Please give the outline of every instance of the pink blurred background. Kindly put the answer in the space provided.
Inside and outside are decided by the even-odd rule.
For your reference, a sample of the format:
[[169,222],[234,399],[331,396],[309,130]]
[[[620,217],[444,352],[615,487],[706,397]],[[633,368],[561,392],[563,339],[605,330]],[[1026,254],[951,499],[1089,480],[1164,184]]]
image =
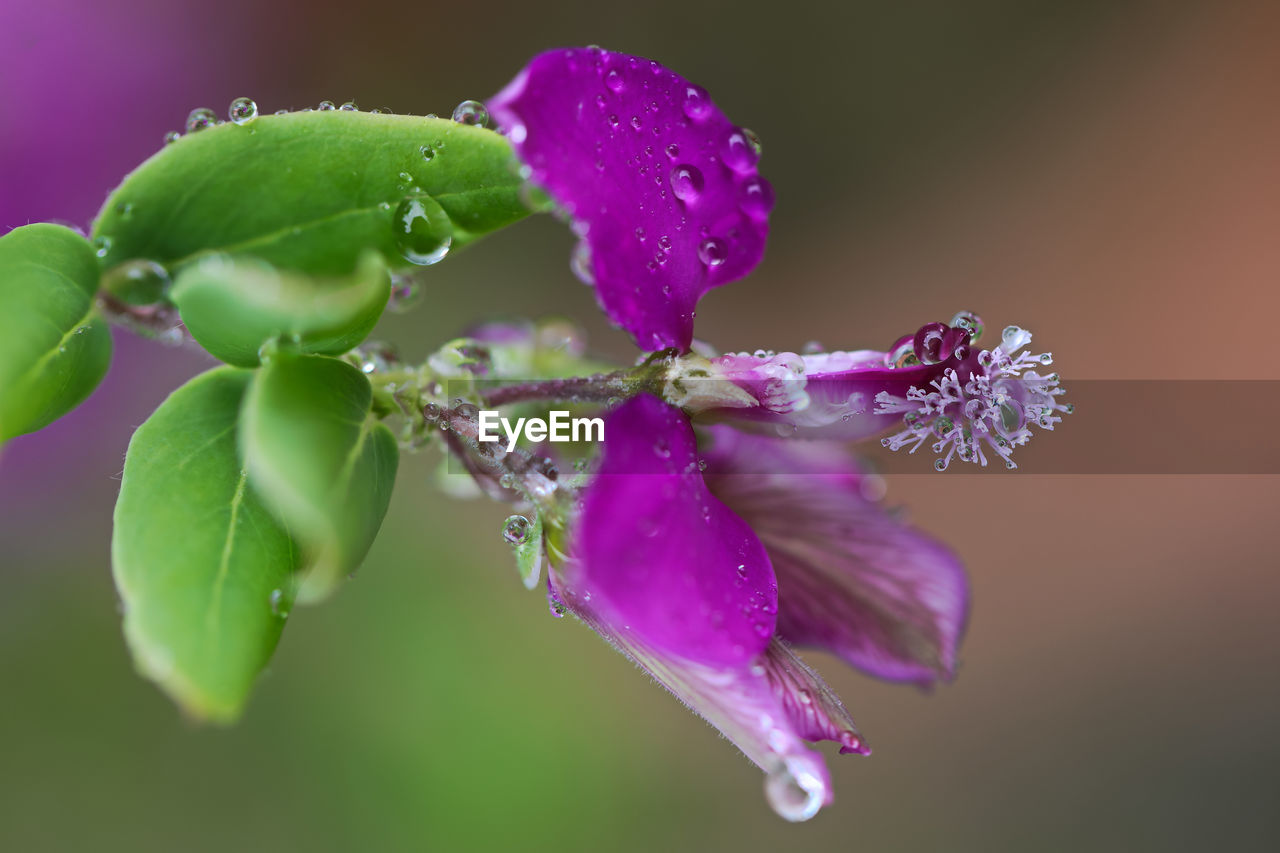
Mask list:
[[[109,519],[128,436],[173,386],[208,364],[199,355],[120,335],[110,377],[84,406],[43,433],[12,442],[0,463],[0,848],[218,849],[269,844],[314,849],[596,849],[1135,850],[1272,849],[1280,835],[1280,636],[1273,520],[1280,495],[1275,476],[890,476],[889,498],[966,557],[976,594],[959,680],[931,695],[875,683],[814,654],[876,749],[873,757],[832,759],[838,803],[806,826],[786,826],[766,810],[756,769],[580,626],[550,619],[540,595],[523,593],[498,534],[501,507],[447,501],[429,488],[430,459],[406,459],[385,530],[358,579],[322,609],[298,610],[242,724],[228,731],[192,728],[129,666],[109,576]],[[345,5],[62,1],[0,4],[0,230],[51,217],[86,224],[107,191],[197,105],[218,109],[245,93],[267,110],[346,100],[421,114],[494,92],[538,49],[591,42],[656,58],[706,86],[730,115],[760,133],[778,202],[767,260],[749,279],[712,293],[700,306],[698,335],[725,349],[876,346],[961,308],[1032,329],[1070,379],[1272,379],[1280,216],[1280,10],[1274,4],[997,2],[817,5],[648,3],[641,6],[365,2]],[[601,351],[630,359],[630,342],[607,326],[566,266],[571,236],[548,217],[500,234],[434,269],[425,306],[378,331],[418,356],[483,316],[555,312],[585,321]],[[1180,412],[1152,398],[1150,430],[1176,432]],[[1222,441],[1232,441],[1232,411],[1222,411]],[[1141,443],[1144,435],[1126,428],[1111,441]]]

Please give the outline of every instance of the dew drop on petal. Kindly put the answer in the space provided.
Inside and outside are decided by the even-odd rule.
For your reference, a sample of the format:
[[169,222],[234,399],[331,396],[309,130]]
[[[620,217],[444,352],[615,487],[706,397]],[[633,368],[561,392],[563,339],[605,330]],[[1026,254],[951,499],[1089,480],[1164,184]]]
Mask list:
[[428,145],[424,145],[420,147],[420,153],[425,162],[433,159],[435,155],[435,149]]
[[258,116],[258,106],[252,99],[245,97],[239,97],[232,101],[228,110],[228,117],[235,125],[243,125],[249,123]]
[[669,144],[665,147],[665,152],[669,158],[673,160],[678,159],[680,152],[680,148],[678,144],[673,142]]
[[673,193],[679,199],[686,202],[693,202],[701,195],[704,185],[704,179],[700,170],[695,166],[688,164],[681,164],[676,166],[671,170],[669,178]]
[[185,128],[187,133],[194,133],[208,128],[216,124],[217,119],[213,111],[206,108],[197,108],[190,112],[186,121]]
[[331,111],[337,109],[332,101],[324,100],[318,104],[318,110],[323,111]]
[[612,92],[617,93],[621,92],[625,87],[625,82],[622,76],[617,69],[610,69],[605,76],[605,84]]
[[392,224],[397,246],[403,257],[411,263],[424,266],[437,263],[446,256],[452,243],[452,224],[447,215],[437,202],[426,193],[414,193],[405,197],[399,204],[392,217]]
[[961,329],[970,332],[970,343],[977,343],[981,338],[984,331],[984,325],[980,317],[972,312],[959,311],[948,324],[953,328]]
[[166,146],[180,139],[182,134],[176,131],[170,131],[164,135],[163,141]]
[[770,183],[764,178],[757,176],[753,176],[744,181],[740,188],[740,207],[744,213],[755,218],[760,219],[767,217],[774,205],[774,194]]
[[756,151],[743,131],[739,129],[733,129],[726,137],[721,148],[721,156],[724,163],[736,172],[746,172],[752,169],[758,159]]
[[709,115],[712,108],[711,100],[705,89],[694,84],[686,85],[683,101],[683,110],[688,117],[695,120],[699,120]]
[[489,116],[486,108],[483,103],[473,100],[464,100],[455,107],[452,116],[452,120],[458,123],[484,127],[488,121]]
[[342,104],[339,109],[343,111],[358,111],[358,105],[353,101],[349,101]]
[[708,238],[700,243],[698,250],[698,256],[702,263],[711,268],[719,267],[726,261],[728,253],[727,247],[723,240],[716,238]]

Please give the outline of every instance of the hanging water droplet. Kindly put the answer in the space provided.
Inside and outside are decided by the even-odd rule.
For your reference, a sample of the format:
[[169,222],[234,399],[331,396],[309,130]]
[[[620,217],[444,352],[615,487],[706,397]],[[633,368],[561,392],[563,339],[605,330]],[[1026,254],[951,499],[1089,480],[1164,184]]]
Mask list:
[[432,197],[424,193],[415,193],[404,197],[391,218],[397,246],[403,257],[411,263],[423,266],[437,263],[446,256],[452,243],[452,224],[444,210]]
[[358,111],[358,105],[353,101],[349,101],[342,104],[339,109],[343,111]]
[[503,529],[503,539],[512,546],[518,546],[527,542],[530,535],[531,521],[523,515],[512,515],[506,519]]
[[197,108],[190,112],[186,121],[185,127],[186,133],[193,133],[198,132],[216,124],[217,120],[216,116],[212,110],[205,108]]
[[335,110],[335,106],[333,102],[326,100],[322,100],[318,106],[318,110],[323,111],[330,111]]
[[727,261],[728,250],[724,241],[717,238],[708,238],[700,243],[698,250],[698,256],[702,263],[711,268],[719,267]]
[[743,131],[739,129],[734,129],[727,136],[722,144],[720,154],[724,163],[736,172],[747,172],[753,168],[758,158],[756,151]]
[[181,138],[182,134],[176,131],[170,131],[165,134],[163,138],[164,145],[167,145],[171,144]]
[[239,97],[232,101],[228,110],[228,117],[235,125],[243,125],[248,123],[258,116],[258,108],[256,103],[248,97]]
[[405,313],[417,306],[421,302],[423,293],[420,283],[412,277],[396,275],[392,277],[391,290],[387,306],[387,310],[393,313]]
[[594,285],[595,281],[593,273],[591,249],[586,240],[582,239],[578,241],[571,253],[570,264],[571,271],[583,284]]
[[488,120],[488,113],[484,104],[474,100],[464,100],[456,106],[451,116],[453,121],[463,124],[484,127]]
[[269,602],[272,614],[282,619],[287,618],[290,614],[292,602],[287,599],[283,589],[276,588],[270,593]]
[[949,465],[949,461],[944,458],[935,459],[934,466],[935,470],[941,472],[946,470]]
[[806,771],[794,774],[784,765],[767,774],[765,782],[765,797],[772,809],[783,819],[793,822],[806,821],[818,813],[825,797],[825,787],[818,777]]
[[691,203],[699,197],[704,187],[704,179],[700,170],[695,166],[688,164],[681,164],[672,168],[669,179],[673,193],[680,200]]

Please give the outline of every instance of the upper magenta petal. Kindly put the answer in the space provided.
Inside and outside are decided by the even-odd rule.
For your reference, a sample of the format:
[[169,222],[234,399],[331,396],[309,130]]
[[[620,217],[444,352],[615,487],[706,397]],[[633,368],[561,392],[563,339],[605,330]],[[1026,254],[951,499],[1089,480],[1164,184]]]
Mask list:
[[573,218],[590,254],[579,258],[605,312],[645,349],[687,348],[692,340],[695,305],[707,290],[745,276],[763,258],[773,191],[757,170],[758,151],[752,135],[730,122],[703,89],[651,60],[594,48],[553,50],[539,55],[504,89],[487,103],[492,117],[507,134],[535,184],[541,186]]

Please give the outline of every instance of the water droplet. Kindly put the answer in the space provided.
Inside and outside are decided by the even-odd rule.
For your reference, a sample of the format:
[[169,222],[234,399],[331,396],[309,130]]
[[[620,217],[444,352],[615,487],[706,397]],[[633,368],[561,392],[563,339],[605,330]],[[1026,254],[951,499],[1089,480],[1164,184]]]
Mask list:
[[181,138],[182,134],[176,131],[170,131],[164,135],[163,140],[165,145],[171,144]]
[[698,121],[711,113],[712,103],[706,90],[699,86],[691,84],[686,87],[683,100],[683,109],[687,117]]
[[523,544],[529,539],[531,524],[529,519],[522,515],[512,515],[506,519],[503,529],[503,538],[509,544],[515,546]]
[[734,129],[726,137],[721,147],[721,156],[724,163],[736,172],[747,172],[753,168],[758,159],[757,152],[743,131],[739,129]]
[[755,155],[757,162],[762,155],[763,151],[762,142],[758,135],[753,131],[747,128],[740,128]]
[[287,599],[283,589],[276,588],[270,593],[269,602],[272,614],[282,619],[288,618],[291,610],[292,602]]
[[825,796],[825,787],[820,778],[806,771],[794,774],[785,764],[768,774],[765,781],[765,796],[770,806],[780,817],[792,822],[805,821],[815,816],[821,807]]
[[721,266],[727,260],[728,250],[726,244],[718,238],[710,238],[701,242],[698,248],[698,257],[706,266],[713,268]]
[[899,340],[891,350],[885,355],[885,363],[887,367],[895,369],[909,367],[918,366],[919,362],[914,352],[914,336],[908,336]]
[[605,76],[605,84],[609,90],[615,93],[621,92],[625,87],[625,81],[617,69],[611,69]]
[[740,187],[740,207],[744,213],[758,219],[766,218],[774,206],[774,194],[770,183],[762,177],[754,176],[744,181]]
[[671,143],[665,147],[665,152],[670,159],[674,160],[678,158],[680,153],[680,149],[678,143]]
[[194,133],[208,128],[216,124],[217,120],[216,116],[211,109],[203,108],[197,108],[190,112],[186,121],[185,127],[186,133]]
[[446,256],[452,243],[452,224],[447,215],[437,202],[426,193],[413,193],[401,201],[392,217],[392,223],[397,245],[403,257],[411,263],[424,266],[437,263]]
[[945,324],[938,322],[932,322],[924,325],[917,331],[913,339],[913,352],[916,358],[920,363],[929,365],[938,364],[948,359],[952,354],[951,342],[948,335],[950,328]]
[[112,243],[111,237],[103,235],[96,238],[91,242],[95,249],[95,253],[98,258],[104,258],[110,250]]
[[318,110],[323,111],[330,111],[335,110],[335,106],[332,101],[325,100],[320,102],[318,106]]
[[464,100],[455,107],[452,116],[452,120],[458,123],[482,127],[486,125],[488,118],[487,110],[483,103],[473,100]]
[[935,459],[934,466],[935,470],[940,471],[938,472],[944,471],[949,467],[949,460],[943,458]]
[[133,260],[120,264],[105,272],[102,277],[102,287],[115,298],[128,305],[137,306],[155,305],[164,299],[170,285],[170,278],[165,268],[160,264],[147,260]]
[[287,109],[280,109],[276,111],[275,110],[274,115],[280,116],[289,114],[290,111]]
[[432,160],[435,155],[435,149],[428,145],[424,145],[420,147],[420,153],[425,162]]
[[688,164],[681,164],[672,168],[669,178],[673,193],[680,200],[691,203],[699,197],[704,187],[704,179],[700,170],[695,166]]
[[339,109],[343,111],[358,111],[358,105],[353,101],[349,101],[342,104]]
[[574,275],[583,283],[589,285],[595,285],[592,263],[592,256],[589,244],[585,239],[578,241],[571,254],[570,267]]
[[243,125],[248,123],[258,116],[258,106],[253,100],[247,97],[239,97],[232,101],[228,110],[228,117],[235,125]]
[[386,308],[393,313],[405,313],[415,307],[421,302],[423,292],[418,280],[408,276],[393,276],[390,295]]
[[949,325],[953,328],[957,328],[969,332],[971,344],[978,342],[984,333],[984,325],[980,317],[972,312],[959,311],[952,319]]

